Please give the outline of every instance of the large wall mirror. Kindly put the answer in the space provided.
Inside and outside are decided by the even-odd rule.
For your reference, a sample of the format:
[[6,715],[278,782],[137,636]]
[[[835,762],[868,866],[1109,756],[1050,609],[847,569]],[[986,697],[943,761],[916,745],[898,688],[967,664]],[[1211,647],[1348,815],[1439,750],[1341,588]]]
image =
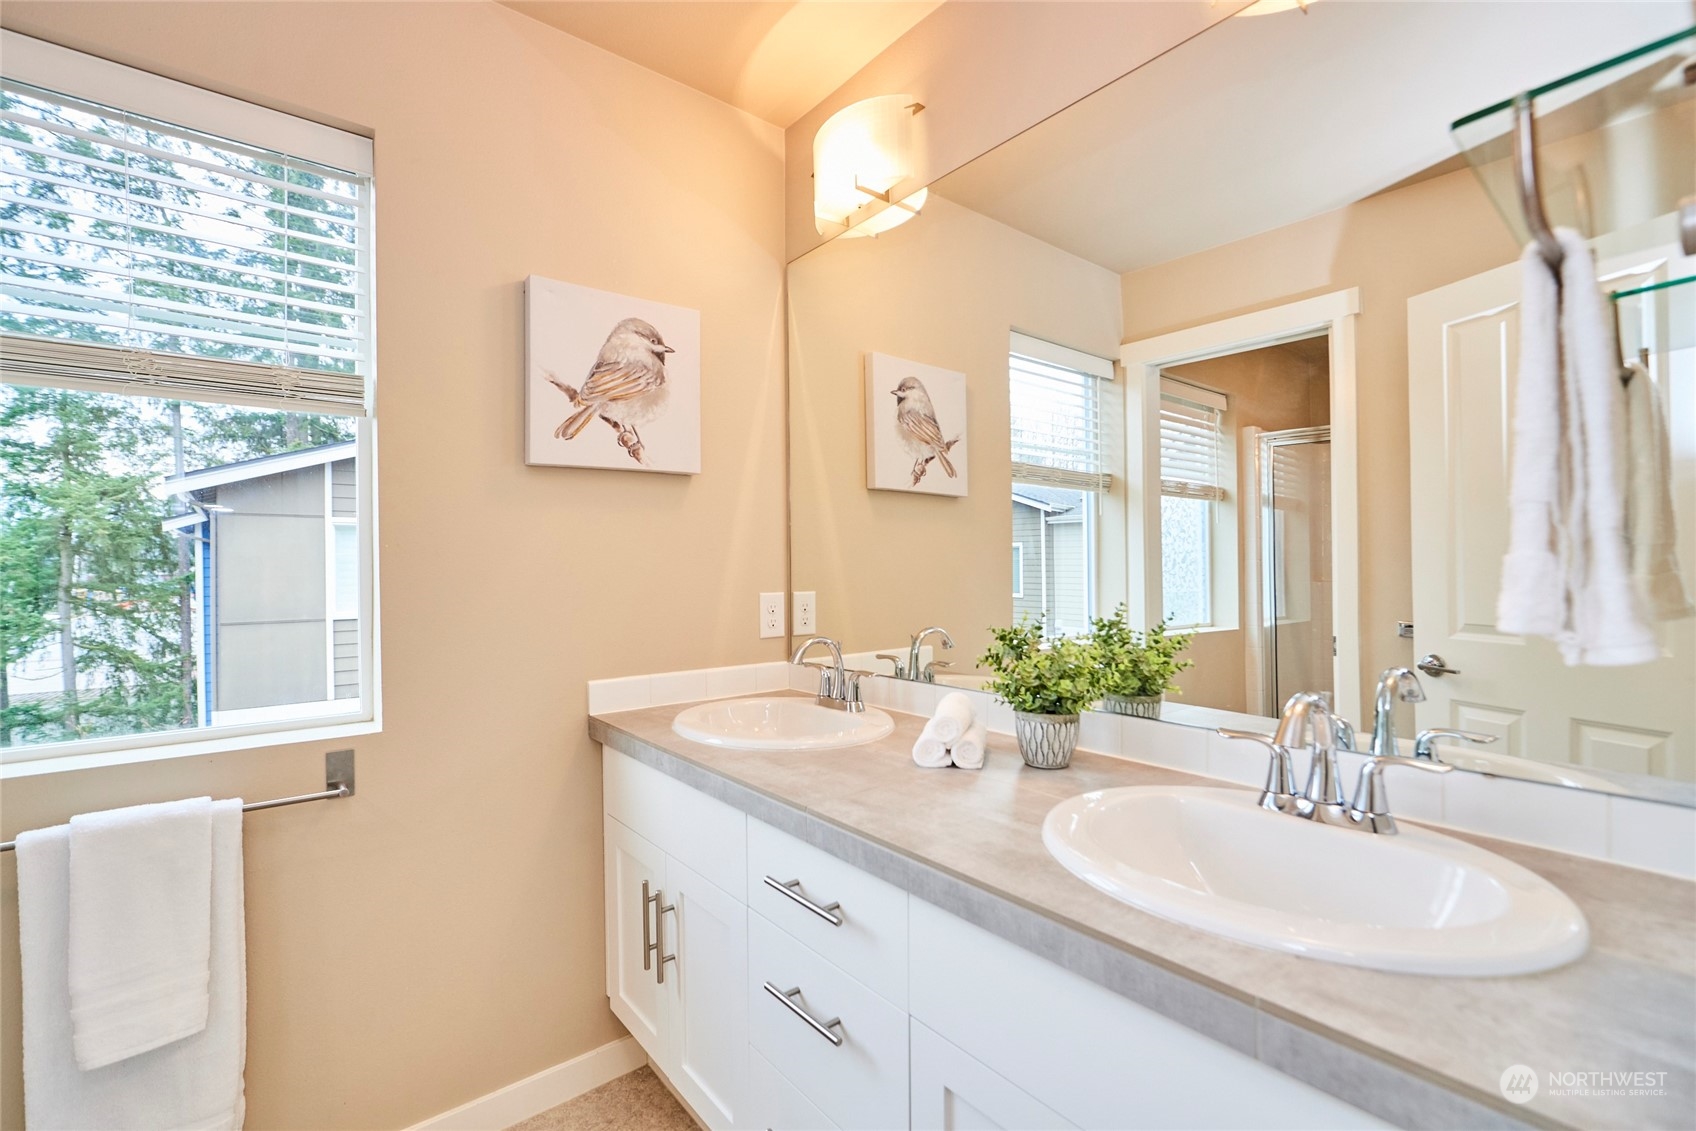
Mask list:
[[[1356,725],[1370,726],[1381,671],[1417,666],[1425,701],[1398,706],[1398,733],[1445,726],[1495,737],[1494,744],[1444,752],[1460,768],[1696,805],[1696,618],[1655,619],[1658,658],[1629,667],[1569,666],[1553,643],[1498,631],[1495,613],[1504,551],[1525,221],[1509,166],[1513,113],[1492,103],[1535,86],[1542,196],[1551,219],[1590,238],[1624,358],[1640,361],[1670,436],[1663,478],[1682,591],[1696,595],[1696,282],[1679,230],[1679,201],[1696,191],[1696,37],[1680,4],[1542,4],[1317,3],[1268,15],[1233,17],[934,183],[884,192],[918,214],[867,239],[855,227],[789,265],[791,587],[817,595],[817,624],[869,671],[973,686],[991,627],[1040,616],[1051,633],[1075,633],[1124,604],[1132,625],[1191,633],[1187,669],[1160,714],[1174,725],[1262,725],[1294,691],[1325,691]],[[1653,42],[1659,47],[1574,82],[1559,79]]]

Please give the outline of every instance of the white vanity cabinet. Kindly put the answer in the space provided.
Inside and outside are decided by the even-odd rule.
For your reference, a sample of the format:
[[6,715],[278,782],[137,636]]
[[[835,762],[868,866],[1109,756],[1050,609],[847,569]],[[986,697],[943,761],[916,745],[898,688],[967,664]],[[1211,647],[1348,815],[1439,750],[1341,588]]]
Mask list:
[[605,760],[606,979],[611,1008],[699,1116],[716,1129],[749,1125],[743,1111],[749,1097],[746,978],[749,922],[743,896],[746,838],[743,814],[610,750]]
[[714,1129],[794,1131],[882,1129],[1278,1127],[1382,1127],[1365,1113],[943,911],[866,872],[608,748],[606,766],[607,987],[613,1009],[700,1116]]

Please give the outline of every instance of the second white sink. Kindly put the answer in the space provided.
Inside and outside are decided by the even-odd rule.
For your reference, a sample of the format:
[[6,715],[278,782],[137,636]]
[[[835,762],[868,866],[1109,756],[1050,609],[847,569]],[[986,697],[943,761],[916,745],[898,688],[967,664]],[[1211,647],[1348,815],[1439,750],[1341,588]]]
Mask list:
[[1554,886],[1528,870],[1477,846],[1403,823],[1396,836],[1329,827],[1257,807],[1252,791],[1177,787],[1131,787],[1085,793],[1055,806],[1043,824],[1044,845],[1068,870],[1109,895],[1153,914],[1247,943],[1323,960],[1405,973],[1479,976],[1529,973],[1561,965],[1582,956],[1588,945],[1588,925],[1576,905]]
[[684,738],[707,745],[746,750],[821,750],[854,746],[874,741],[891,733],[895,724],[889,715],[872,707],[855,713],[824,707],[809,699],[794,697],[766,697],[717,701],[687,708],[674,718],[672,730]]

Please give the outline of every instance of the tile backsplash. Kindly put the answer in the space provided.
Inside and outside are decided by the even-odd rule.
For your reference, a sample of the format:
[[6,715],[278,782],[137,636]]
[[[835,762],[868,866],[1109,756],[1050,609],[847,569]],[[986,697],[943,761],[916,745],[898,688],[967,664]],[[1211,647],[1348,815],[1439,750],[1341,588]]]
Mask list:
[[[1410,819],[1696,880],[1696,809],[1460,771],[1442,775],[1405,773],[1387,778],[1393,811]],[[1080,737],[1080,748],[1257,787],[1265,778],[1266,754],[1258,744],[1227,739],[1202,728],[1094,712],[1086,714]],[[595,714],[783,690],[816,691],[819,676],[815,668],[777,662],[589,681],[589,712]],[[879,677],[863,680],[866,702],[889,710],[928,716],[942,695],[961,689]],[[991,731],[1010,736],[1013,726],[1012,711],[985,692],[966,690]],[[1361,754],[1340,754],[1345,781],[1352,783],[1365,759]],[[1305,777],[1306,765],[1297,765],[1298,781]]]

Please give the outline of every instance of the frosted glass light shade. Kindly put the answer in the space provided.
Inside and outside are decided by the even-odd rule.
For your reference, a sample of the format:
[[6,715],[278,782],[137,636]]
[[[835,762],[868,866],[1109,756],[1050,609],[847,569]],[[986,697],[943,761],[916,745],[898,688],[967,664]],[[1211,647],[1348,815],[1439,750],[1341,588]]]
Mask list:
[[891,190],[913,175],[913,98],[899,94],[871,98],[852,104],[828,118],[815,136],[813,151],[814,168],[815,226],[819,234],[831,235],[861,222],[882,222],[879,231],[888,230],[916,214],[923,197],[917,192],[902,203],[912,207],[891,206],[866,219],[868,206],[883,204]]

